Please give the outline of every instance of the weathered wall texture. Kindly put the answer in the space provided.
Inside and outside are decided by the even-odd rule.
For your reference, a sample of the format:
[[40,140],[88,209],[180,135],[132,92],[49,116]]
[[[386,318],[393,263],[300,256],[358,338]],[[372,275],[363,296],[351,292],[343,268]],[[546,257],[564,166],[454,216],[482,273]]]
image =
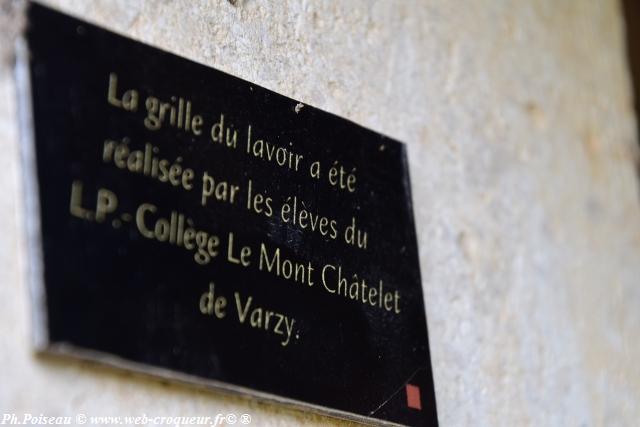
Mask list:
[[[439,414],[442,426],[633,426],[640,420],[640,196],[634,162],[637,156],[634,114],[624,52],[623,22],[618,5],[614,0],[449,1],[292,1],[239,0],[234,8],[227,0],[123,1],[50,0],[46,3],[140,40],[215,67],[398,138],[408,143]],[[64,359],[35,358],[30,351],[30,329],[19,157],[17,107],[10,55],[10,35],[20,20],[9,17],[11,1],[1,0],[0,148],[0,411],[106,414],[214,414],[218,412],[251,413],[258,425],[315,425],[328,420],[223,395],[129,375]]]

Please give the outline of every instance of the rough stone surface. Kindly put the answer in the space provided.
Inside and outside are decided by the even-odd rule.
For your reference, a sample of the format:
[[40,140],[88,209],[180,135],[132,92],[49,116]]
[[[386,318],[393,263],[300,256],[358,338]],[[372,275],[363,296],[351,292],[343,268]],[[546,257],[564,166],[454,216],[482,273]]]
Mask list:
[[[408,144],[439,415],[442,426],[635,426],[640,418],[640,194],[638,189],[636,127],[624,50],[624,33],[620,7],[614,0],[448,1],[296,1],[224,0],[124,1],[48,0],[48,4],[137,39],[215,67],[398,138]],[[0,0],[0,236],[0,412],[30,412],[60,415],[82,412],[94,415],[252,413],[257,425],[320,425],[330,420],[272,406],[63,359],[34,357],[30,347],[30,307],[27,287],[16,95],[11,60],[11,40],[22,24],[16,1]]]

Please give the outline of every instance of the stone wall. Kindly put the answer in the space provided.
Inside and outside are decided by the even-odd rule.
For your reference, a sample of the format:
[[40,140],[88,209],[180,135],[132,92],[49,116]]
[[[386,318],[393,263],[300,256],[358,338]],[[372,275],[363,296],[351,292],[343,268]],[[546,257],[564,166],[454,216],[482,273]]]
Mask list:
[[[640,421],[640,191],[638,185],[638,147],[620,6],[613,0],[338,1],[302,0],[227,0],[121,1],[50,0],[43,2],[136,39],[217,68],[400,139],[408,144],[422,271],[439,414],[441,426],[631,426]],[[107,415],[208,415],[220,412],[251,413],[256,425],[321,425],[330,419],[62,358],[34,356],[30,343],[30,305],[27,285],[17,102],[13,69],[12,40],[22,27],[20,1],[0,0],[0,338],[0,412]]]

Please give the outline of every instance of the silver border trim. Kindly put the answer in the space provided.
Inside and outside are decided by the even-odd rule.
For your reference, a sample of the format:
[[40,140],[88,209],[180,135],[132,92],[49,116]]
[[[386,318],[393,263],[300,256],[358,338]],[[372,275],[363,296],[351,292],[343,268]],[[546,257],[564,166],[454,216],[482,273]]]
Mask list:
[[26,265],[27,279],[32,301],[31,314],[33,344],[36,350],[43,351],[49,344],[46,296],[44,284],[44,266],[40,214],[39,191],[35,147],[35,141],[29,65],[29,51],[25,37],[21,36],[16,39],[15,46],[16,63],[15,68],[15,82],[16,80],[19,129],[19,138],[22,169],[24,200],[24,216],[23,223],[26,228],[26,240],[27,252]]

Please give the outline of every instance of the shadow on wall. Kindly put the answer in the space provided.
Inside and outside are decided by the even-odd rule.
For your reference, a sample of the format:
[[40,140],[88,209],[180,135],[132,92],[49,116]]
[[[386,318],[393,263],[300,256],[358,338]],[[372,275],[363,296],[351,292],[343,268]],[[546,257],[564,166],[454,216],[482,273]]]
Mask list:
[[[636,0],[623,0],[623,5],[626,27],[628,60],[631,72],[634,91],[634,102],[636,114],[636,124],[637,128],[636,139],[640,144],[640,122],[638,118],[640,115],[640,3]],[[636,170],[640,180],[640,154],[636,158]]]

